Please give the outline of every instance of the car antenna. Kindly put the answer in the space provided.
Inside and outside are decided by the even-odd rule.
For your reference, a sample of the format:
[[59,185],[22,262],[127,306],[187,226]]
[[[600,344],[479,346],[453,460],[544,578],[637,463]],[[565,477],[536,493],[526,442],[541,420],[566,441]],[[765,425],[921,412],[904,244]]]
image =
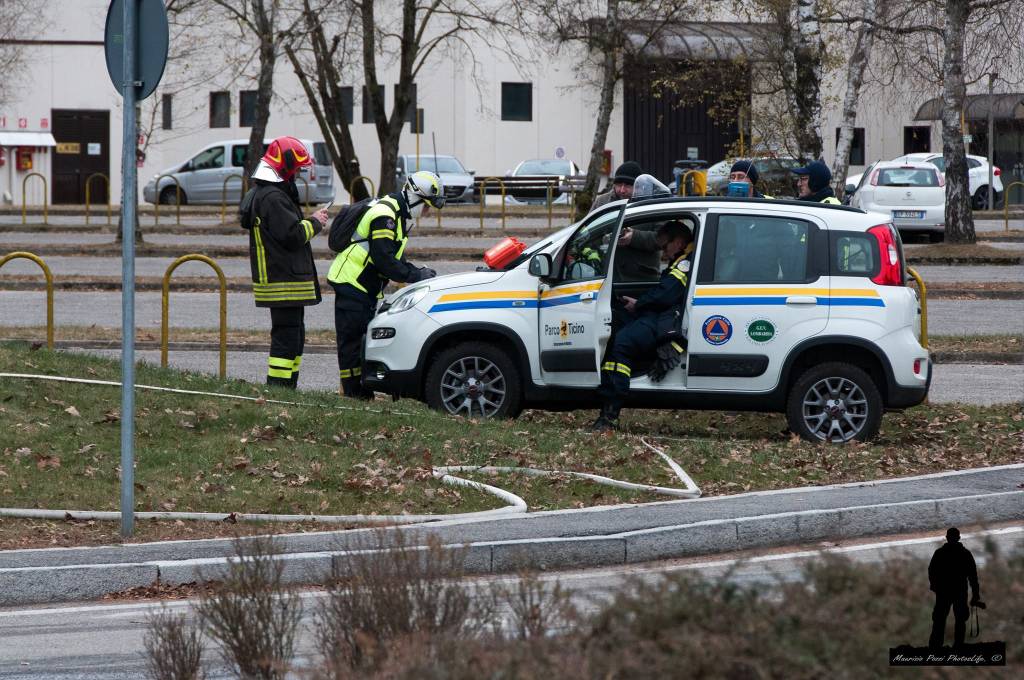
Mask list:
[[433,152],[435,164],[435,173],[440,177],[437,158],[436,147],[436,134],[432,130],[432,140]]

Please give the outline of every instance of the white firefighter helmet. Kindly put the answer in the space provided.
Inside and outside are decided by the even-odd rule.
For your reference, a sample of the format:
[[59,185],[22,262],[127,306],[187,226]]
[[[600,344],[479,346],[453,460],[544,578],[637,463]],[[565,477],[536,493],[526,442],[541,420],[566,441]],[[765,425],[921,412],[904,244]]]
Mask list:
[[407,177],[403,190],[410,211],[415,217],[422,213],[423,205],[427,204],[436,209],[440,209],[445,204],[445,200],[443,183],[439,176],[432,172],[426,171],[417,171]]

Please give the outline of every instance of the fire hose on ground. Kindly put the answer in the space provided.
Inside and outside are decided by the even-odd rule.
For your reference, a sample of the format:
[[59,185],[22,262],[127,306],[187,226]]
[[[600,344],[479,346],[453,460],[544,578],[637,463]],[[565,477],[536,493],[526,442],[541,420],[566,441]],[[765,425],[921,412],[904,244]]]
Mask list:
[[[546,470],[526,467],[461,465],[432,467],[432,475],[445,484],[475,489],[490,494],[507,504],[495,509],[465,513],[441,514],[365,515],[323,515],[192,512],[135,512],[136,519],[175,520],[281,522],[317,522],[335,524],[409,524],[447,520],[476,519],[527,513],[528,507],[525,500],[513,493],[495,486],[457,476],[451,473],[517,474],[539,477],[573,477],[620,489],[693,499],[701,496],[701,492],[690,476],[660,448],[640,437],[641,443],[660,457],[683,484],[682,488],[635,483],[586,472]],[[0,508],[0,517],[10,517],[61,520],[65,519],[107,521],[121,519],[121,512],[113,511]],[[146,385],[134,385],[139,390],[293,406],[317,406],[312,404],[239,395]],[[36,374],[0,373],[0,378],[19,380],[46,381],[116,387],[121,387],[121,382]],[[359,411],[413,417],[420,415],[408,412],[341,406],[334,406],[332,410]]]

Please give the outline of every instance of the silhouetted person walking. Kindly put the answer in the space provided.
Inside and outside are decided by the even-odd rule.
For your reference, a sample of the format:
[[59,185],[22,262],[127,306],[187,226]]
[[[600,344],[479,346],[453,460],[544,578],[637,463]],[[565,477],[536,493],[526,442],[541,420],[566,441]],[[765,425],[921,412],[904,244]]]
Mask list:
[[980,592],[976,566],[972,553],[960,543],[960,531],[951,527],[946,533],[947,542],[935,551],[928,568],[930,588],[937,595],[932,617],[933,623],[929,644],[930,648],[942,648],[945,624],[951,606],[954,614],[954,648],[964,645],[966,627],[970,614],[967,596],[968,584],[972,592],[970,606],[983,605],[980,600]]

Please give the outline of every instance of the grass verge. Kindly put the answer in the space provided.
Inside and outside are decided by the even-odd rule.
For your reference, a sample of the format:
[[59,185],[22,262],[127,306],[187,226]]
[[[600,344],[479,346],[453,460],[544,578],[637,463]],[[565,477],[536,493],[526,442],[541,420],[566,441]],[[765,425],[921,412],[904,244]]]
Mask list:
[[[454,464],[509,465],[592,472],[639,483],[676,484],[659,459],[633,435],[652,435],[695,479],[707,495],[889,477],[1024,461],[1024,410],[1020,407],[924,406],[885,417],[880,437],[874,443],[835,447],[806,443],[787,433],[780,414],[627,410],[623,417],[624,433],[595,438],[585,431],[593,412],[551,413],[530,410],[514,421],[476,422],[441,416],[414,402],[376,402],[371,412],[329,393],[294,393],[144,365],[138,370],[138,383],[302,401],[302,407],[141,391],[137,392],[136,497],[138,510],[329,514],[449,513],[494,508],[499,502],[483,493],[442,485],[430,476],[430,466]],[[0,504],[6,507],[117,510],[119,474],[120,390],[110,387],[0,379]],[[524,497],[534,510],[665,499],[563,478],[535,478],[513,475],[485,479]],[[0,343],[0,372],[35,373],[118,380],[119,365],[113,360]]]

